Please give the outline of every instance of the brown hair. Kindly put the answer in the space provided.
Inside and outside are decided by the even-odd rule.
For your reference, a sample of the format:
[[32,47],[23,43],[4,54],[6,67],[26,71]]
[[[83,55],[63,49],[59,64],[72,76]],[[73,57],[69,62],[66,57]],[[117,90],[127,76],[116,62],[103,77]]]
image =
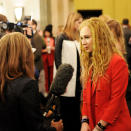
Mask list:
[[32,19],[32,24],[37,26],[37,21],[34,19]]
[[63,32],[67,35],[70,40],[78,40],[79,38],[79,31],[76,31],[74,26],[76,21],[80,19],[81,18],[82,18],[81,14],[80,14],[76,12],[72,12],[74,13],[70,13],[68,16],[66,24],[63,30]]
[[28,39],[21,33],[16,32],[14,33],[7,34],[0,39],[0,94],[2,98],[3,99],[4,99],[4,95],[3,93],[5,82],[9,80],[13,80],[23,75],[27,76],[33,79],[34,79],[34,56],[32,52],[31,46]]
[[110,19],[111,21],[111,17],[107,15],[100,15],[99,18],[105,22],[107,23]]
[[107,24],[112,32],[115,40],[116,42],[116,47],[120,50],[123,55],[127,54],[126,53],[125,44],[123,31],[121,26],[119,22],[113,19],[111,21],[110,19],[107,23]]

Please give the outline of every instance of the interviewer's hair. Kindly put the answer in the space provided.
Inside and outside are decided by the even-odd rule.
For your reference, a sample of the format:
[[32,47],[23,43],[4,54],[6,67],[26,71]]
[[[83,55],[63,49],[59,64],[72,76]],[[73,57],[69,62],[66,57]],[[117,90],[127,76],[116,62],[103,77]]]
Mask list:
[[117,21],[113,19],[111,21],[110,19],[107,23],[107,24],[112,32],[115,40],[116,42],[116,47],[121,51],[123,55],[126,55],[126,51],[125,46],[124,36],[121,24]]
[[27,76],[33,79],[34,79],[34,55],[33,55],[31,46],[28,39],[21,33],[16,32],[14,33],[7,34],[0,39],[0,95],[3,100],[4,98],[4,93],[3,93],[5,82],[9,80],[13,80],[23,75]]
[[63,30],[63,32],[67,35],[70,40],[79,40],[79,33],[76,29],[75,31],[75,27],[73,26],[75,26],[75,22],[81,18],[82,18],[81,14],[76,12],[73,12],[69,14],[67,19],[66,24]]
[[95,18],[95,17],[93,18],[89,18],[91,19],[84,20],[80,26],[80,30],[84,27],[88,27],[91,31],[93,43],[93,50],[91,54],[86,52],[86,51],[82,45],[82,42],[81,45],[81,55],[80,55],[82,71],[81,76],[82,83],[85,84],[85,83],[88,79],[90,75],[92,69],[92,80],[96,82],[97,81],[99,77],[104,76],[106,70],[107,70],[111,57],[113,53],[118,53],[119,55],[119,52],[115,45],[115,43],[110,30],[106,23],[99,18]]

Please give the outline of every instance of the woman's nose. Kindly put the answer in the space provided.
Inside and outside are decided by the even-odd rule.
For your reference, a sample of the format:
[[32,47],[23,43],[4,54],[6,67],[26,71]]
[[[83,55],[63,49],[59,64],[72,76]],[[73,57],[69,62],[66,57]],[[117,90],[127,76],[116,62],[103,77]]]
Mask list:
[[83,45],[87,44],[87,43],[86,39],[83,39],[82,42]]

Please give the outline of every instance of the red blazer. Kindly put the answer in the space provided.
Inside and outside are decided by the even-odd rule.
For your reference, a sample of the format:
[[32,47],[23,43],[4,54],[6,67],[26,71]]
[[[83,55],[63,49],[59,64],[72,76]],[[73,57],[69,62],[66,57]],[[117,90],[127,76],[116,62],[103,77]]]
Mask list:
[[82,115],[86,115],[89,119],[89,124],[91,128],[92,130],[98,122],[99,120],[103,120],[109,123],[110,124],[106,127],[105,131],[131,131],[131,117],[130,117],[126,101],[125,97],[128,81],[128,67],[126,63],[119,55],[115,54],[114,54],[111,60],[107,70],[104,77],[99,78],[98,82],[95,84],[93,83],[91,88],[91,79],[88,80],[83,90],[83,102]]

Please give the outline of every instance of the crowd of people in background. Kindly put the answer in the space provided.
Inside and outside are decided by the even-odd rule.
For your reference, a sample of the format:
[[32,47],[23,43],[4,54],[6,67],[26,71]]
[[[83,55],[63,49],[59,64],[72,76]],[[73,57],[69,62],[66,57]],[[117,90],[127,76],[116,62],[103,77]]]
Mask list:
[[[24,34],[6,29],[1,26],[0,35],[0,111],[0,130],[5,131],[10,129],[10,131],[18,130],[20,131],[24,130],[25,131],[29,130],[34,131],[87,131],[131,131],[131,72],[131,30],[128,19],[123,19],[121,23],[114,19],[106,15],[84,19],[80,13],[73,12],[69,14],[65,25],[59,25],[57,33],[53,36],[53,25],[51,24],[46,25],[44,29],[39,33],[37,29],[37,21],[34,19],[27,20],[28,27],[22,29],[27,31],[26,32],[30,31],[29,37],[27,38],[28,34]],[[59,121],[50,120],[44,117],[42,113],[47,103],[49,96],[51,84],[60,65],[65,63],[70,64],[74,70],[73,76],[67,86],[65,93],[60,96],[59,95],[60,103],[59,102],[61,118]],[[0,21],[5,23],[8,21],[5,15],[0,14]],[[55,106],[52,106],[51,111],[55,110]]]

